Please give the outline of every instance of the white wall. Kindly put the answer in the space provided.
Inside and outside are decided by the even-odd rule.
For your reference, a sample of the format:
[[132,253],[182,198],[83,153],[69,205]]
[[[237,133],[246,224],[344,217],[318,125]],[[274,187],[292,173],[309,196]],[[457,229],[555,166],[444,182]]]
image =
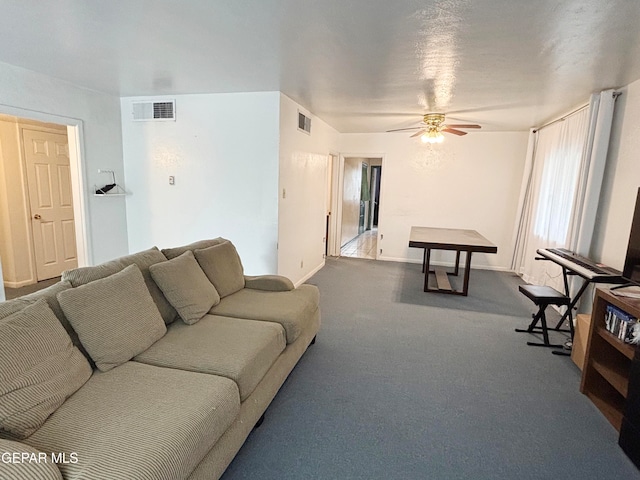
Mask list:
[[619,90],[623,93],[616,101],[613,124],[602,192],[596,220],[596,227],[590,255],[595,259],[620,270],[623,268],[637,192],[640,185],[640,134],[640,79]]
[[[509,270],[512,252],[512,237],[527,144],[528,132],[473,132],[461,138],[447,135],[444,143],[430,146],[410,138],[406,133],[385,134],[341,134],[341,151],[344,156],[375,156],[384,155],[378,233],[384,238],[377,243],[382,252],[379,259],[418,262],[422,261],[422,251],[408,247],[410,228],[415,225],[451,228],[475,229],[499,247],[497,255],[473,254],[474,267]],[[436,262],[450,263],[455,257],[447,253],[434,252]]]
[[327,198],[329,170],[328,163],[329,154],[338,152],[338,132],[320,119],[312,115],[311,135],[297,130],[299,109],[309,117],[309,113],[288,97],[280,94],[280,153],[279,178],[278,273],[290,278],[297,284],[308,278],[324,264],[326,217],[328,211]]
[[64,123],[64,118],[70,119],[70,123],[78,120],[82,120],[85,192],[87,203],[86,211],[88,223],[89,245],[88,258],[90,263],[98,263],[128,253],[125,201],[121,198],[105,198],[92,197],[92,184],[101,182],[101,177],[97,172],[98,168],[115,170],[121,178],[123,173],[121,127],[120,122],[120,103],[117,97],[81,88],[54,78],[0,62],[0,112],[43,121],[53,121],[51,116],[61,117],[55,123]]
[[[161,248],[180,245],[202,239],[220,236],[230,239],[238,250],[247,274],[277,273],[278,201],[278,126],[280,94],[276,92],[257,93],[179,95],[170,97],[136,98],[130,97],[121,99],[126,189],[132,193],[127,198],[127,214],[129,241],[132,252],[156,245]],[[176,122],[133,122],[131,116],[133,100],[176,99]],[[169,176],[175,176],[175,186],[169,186]]]

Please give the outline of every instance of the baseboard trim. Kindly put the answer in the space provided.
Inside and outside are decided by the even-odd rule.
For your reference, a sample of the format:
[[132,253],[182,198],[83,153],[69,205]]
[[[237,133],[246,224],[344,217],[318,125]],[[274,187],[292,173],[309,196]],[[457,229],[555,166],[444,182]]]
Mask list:
[[307,281],[310,278],[321,269],[325,266],[325,260],[323,259],[321,263],[316,267],[313,269],[301,279],[294,283],[294,285],[296,288]]
[[5,288],[11,288],[13,289],[20,288],[31,285],[33,285],[38,282],[37,281],[29,280],[27,280],[19,282],[15,282],[4,280],[3,284]]

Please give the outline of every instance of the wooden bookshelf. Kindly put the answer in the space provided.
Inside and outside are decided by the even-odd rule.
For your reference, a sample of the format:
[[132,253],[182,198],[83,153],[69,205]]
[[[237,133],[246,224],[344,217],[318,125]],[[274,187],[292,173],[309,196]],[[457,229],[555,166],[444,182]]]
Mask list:
[[597,288],[592,311],[592,319],[586,351],[580,389],[598,408],[616,429],[620,432],[628,392],[630,370],[636,346],[625,343],[605,329],[605,318],[607,306],[612,305],[640,319],[640,300],[615,296],[609,290]]

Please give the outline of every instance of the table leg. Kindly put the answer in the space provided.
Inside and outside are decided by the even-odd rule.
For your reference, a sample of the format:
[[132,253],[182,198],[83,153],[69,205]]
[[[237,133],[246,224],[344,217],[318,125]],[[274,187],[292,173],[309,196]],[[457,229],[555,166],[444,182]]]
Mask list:
[[424,287],[423,291],[428,293],[429,289],[428,285],[429,281],[429,273],[430,253],[430,249],[425,248],[424,262],[424,266],[423,270],[424,274]]
[[[472,252],[467,250],[466,254],[465,271],[464,276],[463,289],[461,293],[464,296],[468,296],[468,291],[469,281],[471,266],[471,260]],[[458,256],[460,252],[458,250]]]
[[[438,288],[433,289],[429,287],[429,274],[433,272],[430,271],[430,257],[431,249],[425,249],[424,266],[423,270],[424,276],[424,292],[436,292],[467,296],[468,294],[471,265],[471,260],[472,252],[466,250],[465,270],[463,280],[463,285],[462,290],[453,290],[450,285],[446,277],[442,278],[440,282],[438,282]],[[448,274],[456,276],[459,271],[459,265],[461,250],[456,250],[456,261],[455,272]],[[438,279],[438,275],[448,275],[442,268],[436,268],[433,273],[436,273],[436,280]]]

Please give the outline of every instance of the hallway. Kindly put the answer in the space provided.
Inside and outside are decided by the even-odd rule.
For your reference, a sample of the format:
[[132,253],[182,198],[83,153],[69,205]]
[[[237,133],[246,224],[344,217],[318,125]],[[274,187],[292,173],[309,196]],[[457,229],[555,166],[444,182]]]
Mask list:
[[343,246],[341,249],[340,255],[344,257],[376,259],[377,237],[377,227],[364,232]]

